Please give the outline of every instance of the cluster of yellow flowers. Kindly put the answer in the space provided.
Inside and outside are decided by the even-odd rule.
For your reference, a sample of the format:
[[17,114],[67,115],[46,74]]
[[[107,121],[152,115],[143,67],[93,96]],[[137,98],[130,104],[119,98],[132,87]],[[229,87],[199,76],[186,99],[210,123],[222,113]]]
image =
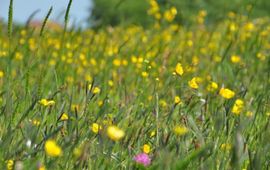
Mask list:
[[239,115],[242,111],[243,110],[244,104],[243,100],[239,99],[237,99],[234,104],[232,109],[232,113],[235,113],[233,114]]
[[149,0],[149,3],[150,7],[147,12],[149,16],[150,15],[152,16],[157,20],[161,20],[163,16],[163,18],[164,20],[170,22],[172,22],[175,18],[177,14],[177,10],[176,7],[172,7],[164,11],[163,15],[162,17],[162,15],[159,4],[158,4],[157,0]]
[[203,24],[205,22],[205,18],[207,14],[207,11],[203,10],[199,11],[199,12],[197,16],[197,21],[199,24]]
[[[118,141],[123,138],[125,134],[124,131],[116,126],[112,125],[111,125],[107,127],[107,134],[110,139],[114,141]],[[93,131],[96,135],[97,134],[102,130],[102,126],[97,123],[93,123],[91,127],[92,133]]]
[[[262,19],[251,21],[243,17],[237,18],[236,14],[230,12],[229,19],[219,24],[214,31],[210,31],[203,25],[207,16],[207,11],[199,11],[196,21],[200,29],[186,28],[173,22],[177,16],[177,9],[173,7],[161,11],[157,0],[150,0],[148,14],[156,18],[158,24],[164,23],[169,25],[163,28],[153,27],[151,31],[139,26],[131,26],[126,28],[116,27],[98,30],[86,30],[81,32],[67,31],[64,43],[54,31],[47,31],[41,42],[36,34],[24,29],[17,35],[18,49],[12,55],[10,68],[6,69],[2,66],[4,62],[0,62],[0,89],[5,89],[6,80],[13,81],[17,88],[11,93],[28,95],[29,89],[37,89],[37,97],[44,96],[38,102],[37,111],[19,125],[23,128],[28,127],[35,129],[46,129],[60,127],[59,133],[45,141],[43,152],[50,157],[64,157],[66,152],[63,138],[71,134],[72,128],[83,128],[78,133],[90,133],[72,150],[77,160],[84,155],[85,147],[99,144],[99,140],[93,140],[91,144],[86,143],[90,140],[100,138],[104,141],[117,146],[127,142],[130,148],[137,148],[145,154],[153,154],[158,147],[160,140],[173,138],[182,139],[192,136],[195,125],[200,127],[206,116],[210,123],[214,115],[210,115],[216,108],[226,106],[226,111],[228,110],[238,118],[244,113],[245,119],[250,120],[256,112],[252,105],[254,97],[258,92],[266,87],[267,82],[262,85],[263,77],[253,75],[264,74],[268,68],[270,44],[269,40],[270,30],[269,21]],[[6,36],[1,36],[0,41],[0,61],[9,60],[9,47]],[[232,143],[226,141],[217,145],[222,150],[231,151]],[[261,47],[247,54],[248,49],[253,48],[251,44],[255,40],[261,43]],[[4,94],[0,99],[0,104],[8,106],[8,100]],[[7,169],[13,169],[14,161],[10,159],[7,163]],[[129,145],[129,140],[135,140],[141,137],[140,142],[134,141]],[[265,116],[270,116],[269,110],[265,109]],[[37,138],[45,138],[39,133]],[[23,79],[24,83],[15,82]],[[40,170],[45,169],[41,163]],[[25,84],[26,93],[22,90]],[[216,112],[224,112],[223,108]],[[17,108],[21,112],[21,105]],[[251,82],[252,78],[257,79]]]
[[165,11],[164,14],[165,21],[166,19],[168,22],[172,22],[175,18],[175,17],[177,14],[177,9],[175,7],[171,7],[170,9]]
[[194,89],[198,89],[199,87],[199,85],[202,81],[203,80],[199,77],[193,77],[188,83],[189,86]]

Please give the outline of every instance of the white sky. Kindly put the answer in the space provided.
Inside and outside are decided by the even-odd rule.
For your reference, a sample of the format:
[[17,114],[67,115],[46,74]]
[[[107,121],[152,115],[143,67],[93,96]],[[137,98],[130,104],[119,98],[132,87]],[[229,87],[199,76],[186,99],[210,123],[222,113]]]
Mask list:
[[[13,5],[14,9],[13,14],[14,21],[20,23],[25,23],[30,15],[37,10],[41,10],[35,15],[34,19],[37,20],[43,20],[47,13],[50,7],[53,6],[53,10],[50,19],[52,19],[62,23],[64,19],[64,15],[63,13],[65,10],[68,4],[69,0],[13,0]],[[70,12],[70,19],[72,23],[75,19],[77,24],[81,26],[83,27],[86,26],[86,21],[85,21],[89,15],[89,9],[91,6],[91,0],[73,0]],[[8,18],[8,14],[9,0],[0,0],[0,18],[4,19],[6,22]],[[58,16],[62,13],[60,17]]]

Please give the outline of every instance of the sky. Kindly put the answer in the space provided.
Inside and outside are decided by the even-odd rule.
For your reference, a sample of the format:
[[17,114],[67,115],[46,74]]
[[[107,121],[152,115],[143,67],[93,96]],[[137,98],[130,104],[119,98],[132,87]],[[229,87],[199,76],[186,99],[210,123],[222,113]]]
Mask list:
[[[53,6],[53,10],[51,15],[50,18],[51,19],[60,23],[64,22],[64,12],[68,4],[69,0],[13,0],[13,18],[14,22],[21,23],[25,23],[29,17],[34,11],[39,10],[41,10],[35,15],[34,20],[43,20],[51,6]],[[70,22],[75,22],[81,27],[85,27],[87,24],[86,20],[89,15],[89,9],[92,5],[91,0],[73,0],[70,12]],[[8,21],[8,14],[9,0],[0,0],[0,18],[4,19],[4,21]]]

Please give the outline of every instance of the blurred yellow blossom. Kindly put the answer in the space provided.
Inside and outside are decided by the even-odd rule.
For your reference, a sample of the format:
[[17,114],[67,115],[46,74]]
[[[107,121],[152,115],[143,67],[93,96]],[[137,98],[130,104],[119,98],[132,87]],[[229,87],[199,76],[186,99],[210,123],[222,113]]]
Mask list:
[[0,78],[4,77],[4,72],[0,70]]
[[181,136],[185,135],[188,131],[188,128],[182,125],[177,125],[179,126],[175,126],[174,129],[175,134]]
[[76,111],[78,111],[80,107],[79,106],[78,104],[72,104],[71,106],[71,110],[75,112]]
[[107,129],[107,134],[110,139],[114,141],[118,141],[124,137],[125,133],[125,132],[116,126],[109,126]]
[[42,99],[38,102],[42,105],[45,106],[51,106],[55,105],[55,101],[53,100]]
[[222,97],[226,99],[230,99],[234,97],[235,96],[235,92],[229,89],[225,88],[221,88],[219,92],[219,93]]
[[225,143],[221,144],[220,148],[223,150],[228,150],[226,151],[231,150],[232,147],[230,143]]
[[67,113],[63,113],[61,116],[60,120],[63,121],[65,121],[69,119],[68,114]]
[[247,111],[246,114],[246,116],[250,118],[251,117],[255,114],[251,111]]
[[242,112],[244,105],[244,104],[243,100],[239,99],[237,99],[234,104],[232,109],[232,113],[236,114],[234,115],[238,115]]
[[160,106],[164,108],[167,107],[167,102],[163,99],[162,98],[159,102]]
[[113,62],[114,65],[118,67],[121,66],[121,60],[119,59],[114,59]]
[[82,148],[80,147],[76,147],[75,149],[74,147],[73,153],[76,158],[80,157],[82,153]]
[[36,119],[32,120],[30,119],[29,121],[33,124],[31,125],[38,126],[40,125],[40,121]]
[[177,14],[177,9],[175,7],[171,7],[171,8],[165,11],[164,14],[164,19],[169,22],[172,22]]
[[93,123],[91,129],[93,130],[91,131],[97,134],[102,128],[98,123]]
[[6,166],[7,170],[13,170],[14,168],[14,161],[12,160],[8,160],[5,162],[7,162]]
[[142,77],[148,77],[149,74],[148,73],[144,71],[145,72],[140,73],[142,74]]
[[207,87],[207,91],[213,92],[214,91],[218,89],[218,84],[217,83],[212,81],[212,82],[209,83]]
[[147,154],[150,153],[151,149],[150,145],[148,144],[144,144],[143,147],[143,152]]
[[42,164],[38,166],[38,170],[46,170],[45,166]]
[[155,131],[151,131],[150,136],[150,138],[155,136],[156,134],[156,132]]
[[183,68],[181,64],[182,63],[177,63],[176,68],[175,66],[175,70],[176,74],[182,76],[184,72]]
[[108,83],[109,86],[112,87],[113,87],[114,84],[112,80],[109,80]]
[[53,157],[57,157],[62,155],[62,150],[57,144],[54,140],[47,140],[45,143],[45,150],[47,155]]
[[188,83],[189,87],[193,88],[194,89],[198,89],[199,87],[199,83],[203,81],[202,80],[200,77],[193,77]]
[[101,92],[99,91],[101,91],[99,87],[94,87],[93,92],[93,94],[97,94]]
[[264,61],[266,58],[266,56],[262,53],[257,53],[256,57],[262,61]]
[[174,101],[175,104],[180,104],[181,102],[181,100],[179,96],[175,96]]
[[231,62],[234,63],[239,63],[241,60],[240,56],[236,55],[232,55],[231,58]]

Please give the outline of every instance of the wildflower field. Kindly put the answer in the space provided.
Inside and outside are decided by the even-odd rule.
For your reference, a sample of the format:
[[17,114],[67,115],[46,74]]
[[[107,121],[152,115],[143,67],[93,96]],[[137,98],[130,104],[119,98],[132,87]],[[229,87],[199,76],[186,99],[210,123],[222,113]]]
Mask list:
[[196,16],[191,26],[181,26],[172,22],[178,11],[172,7],[163,13],[156,10],[154,1],[148,13],[158,21],[150,28],[144,28],[140,26],[120,26],[94,30],[53,29],[46,26],[48,15],[41,28],[12,26],[12,22],[0,28],[0,169],[136,169],[268,169],[270,165],[270,133],[269,129],[270,111],[270,20],[266,18],[251,19],[247,16],[230,12],[227,18],[213,25],[206,25],[207,11],[201,10]]

